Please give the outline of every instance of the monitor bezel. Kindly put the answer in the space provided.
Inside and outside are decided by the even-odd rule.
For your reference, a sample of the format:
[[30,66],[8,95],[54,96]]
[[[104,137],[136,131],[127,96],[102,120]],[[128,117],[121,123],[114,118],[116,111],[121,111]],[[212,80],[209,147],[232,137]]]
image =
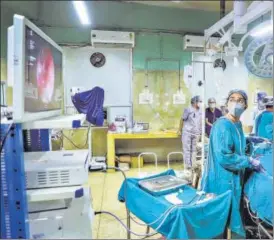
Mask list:
[[13,21],[14,33],[14,62],[13,60],[14,68],[14,73],[13,96],[13,120],[18,123],[37,120],[51,117],[61,115],[62,113],[62,109],[63,99],[62,101],[60,109],[56,110],[43,111],[35,113],[25,112],[25,108],[24,104],[25,100],[24,88],[25,80],[25,39],[26,27],[28,27],[34,31],[42,38],[49,43],[55,48],[61,52],[62,56],[62,72],[61,77],[63,92],[64,92],[63,70],[64,58],[63,51],[61,47],[56,43],[40,29],[27,19],[23,16],[18,15],[14,15]]

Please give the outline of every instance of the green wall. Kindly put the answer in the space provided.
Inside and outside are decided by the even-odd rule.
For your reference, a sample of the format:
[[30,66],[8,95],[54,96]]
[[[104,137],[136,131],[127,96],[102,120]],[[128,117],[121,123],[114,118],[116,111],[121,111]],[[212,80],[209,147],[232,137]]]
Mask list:
[[[137,34],[136,39],[136,46],[133,52],[133,96],[134,120],[139,121],[145,121],[149,122],[152,130],[157,130],[169,128],[178,128],[179,120],[182,113],[182,110],[188,103],[190,96],[189,92],[184,83],[183,78],[184,74],[183,73],[184,66],[191,63],[191,52],[187,52],[183,51],[183,40],[181,35],[175,34]],[[154,94],[154,100],[152,105],[139,105],[139,95],[148,81],[149,90]],[[173,105],[173,95],[178,90],[179,84],[179,73],[180,75],[180,84],[183,91],[186,95],[186,104],[182,105]],[[173,62],[157,60],[149,63],[146,68],[146,60],[150,58],[161,58],[168,59],[175,59],[180,60],[180,73],[177,62]]]
[[[180,60],[181,62],[181,70],[187,64],[191,63],[191,52],[183,52],[183,36],[179,34],[168,34],[164,33],[158,34],[140,33],[136,35],[136,45],[133,51],[133,69],[138,70],[145,70],[146,68],[145,63],[147,58],[160,58],[160,57],[173,59]],[[151,70],[178,70],[178,63],[172,62],[152,61],[154,62],[149,62],[148,69]]]

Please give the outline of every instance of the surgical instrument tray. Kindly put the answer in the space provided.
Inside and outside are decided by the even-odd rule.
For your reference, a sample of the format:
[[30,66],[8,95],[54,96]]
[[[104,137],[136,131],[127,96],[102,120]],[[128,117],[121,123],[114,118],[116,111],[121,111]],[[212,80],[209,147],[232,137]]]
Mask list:
[[168,191],[176,190],[184,186],[185,185],[189,184],[189,182],[183,179],[179,178],[175,176],[169,175],[165,175],[167,176],[163,176],[152,178],[139,181],[139,186],[148,192],[152,194],[154,194],[159,195],[164,194]]

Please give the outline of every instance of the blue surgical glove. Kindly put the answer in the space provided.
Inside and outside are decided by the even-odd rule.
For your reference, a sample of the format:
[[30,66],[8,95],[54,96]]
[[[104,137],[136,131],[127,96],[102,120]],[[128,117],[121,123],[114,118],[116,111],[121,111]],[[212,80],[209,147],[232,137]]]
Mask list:
[[256,136],[250,136],[246,137],[246,139],[247,143],[251,143],[256,144],[261,143],[266,141],[266,139]]
[[250,157],[249,162],[250,160],[250,164],[251,164],[253,169],[257,172],[263,172],[264,170],[264,169],[260,162],[257,158]]

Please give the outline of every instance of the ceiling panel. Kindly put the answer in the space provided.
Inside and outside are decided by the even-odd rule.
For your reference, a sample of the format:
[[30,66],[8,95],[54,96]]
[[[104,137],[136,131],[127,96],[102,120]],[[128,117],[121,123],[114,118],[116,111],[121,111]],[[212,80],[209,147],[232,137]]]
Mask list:
[[[39,1],[10,1],[12,0],[7,1],[3,1],[1,0],[1,10],[3,11],[12,11],[16,14],[18,14],[26,16],[29,18],[32,18],[37,19],[39,10]],[[9,10],[4,10],[7,9]],[[2,9],[3,7],[3,10]]]
[[[137,3],[151,5],[166,7],[176,8],[193,9],[209,11],[220,11],[220,1],[127,1]],[[229,2],[228,0],[225,2],[226,6],[226,11],[231,11],[233,8],[233,1],[230,0]]]

